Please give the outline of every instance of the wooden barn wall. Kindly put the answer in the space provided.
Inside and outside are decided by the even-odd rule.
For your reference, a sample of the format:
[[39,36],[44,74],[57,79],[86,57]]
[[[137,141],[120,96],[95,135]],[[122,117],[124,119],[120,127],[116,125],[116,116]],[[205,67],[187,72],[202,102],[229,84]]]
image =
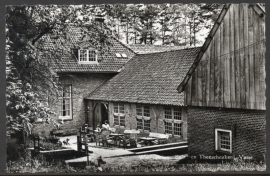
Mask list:
[[266,88],[265,81],[265,22],[252,7],[247,4],[232,4],[228,10],[207,49],[203,55],[195,71],[185,87],[186,97],[186,104],[192,106],[217,107],[231,108],[254,109],[265,110],[265,92]]

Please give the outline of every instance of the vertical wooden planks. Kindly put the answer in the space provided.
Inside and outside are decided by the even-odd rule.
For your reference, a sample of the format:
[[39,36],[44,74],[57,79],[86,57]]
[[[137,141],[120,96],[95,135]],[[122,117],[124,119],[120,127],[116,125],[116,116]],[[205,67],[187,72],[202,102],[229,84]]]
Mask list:
[[191,90],[192,83],[191,85],[192,81],[192,75],[191,78],[190,78],[186,87],[186,104],[188,105],[192,105],[192,101]]
[[201,61],[197,67],[197,87],[196,85],[197,89],[197,104],[198,106],[202,106],[202,71],[201,73],[202,68]]
[[206,93],[205,95],[206,89],[206,67],[205,69],[206,65],[206,61],[205,54],[202,58],[201,63],[200,63],[202,67],[201,66],[202,81],[202,106],[206,106]]
[[230,28],[229,33],[230,31],[229,43],[230,43],[229,47],[230,55],[230,67],[229,65],[230,71],[230,80],[231,78],[230,84],[231,82],[230,89],[230,95],[231,107],[234,108],[235,108],[235,80],[234,57],[234,23],[235,25],[234,16],[234,11],[233,7],[230,7],[229,11],[230,19],[229,17]]
[[259,35],[259,19],[258,15],[254,13],[254,18],[253,22],[254,28],[254,36],[253,40],[254,46],[254,80],[255,98],[255,109],[259,109],[260,96],[260,88],[259,84],[260,76],[259,69],[260,65],[259,61],[261,60],[259,59],[260,51],[259,53],[260,48],[258,44],[260,36]]
[[239,16],[239,21],[240,19],[239,25],[240,23],[239,31],[240,37],[239,37],[240,59],[240,104],[240,108],[244,108],[246,106],[245,97],[245,68],[244,51],[244,17],[244,8],[243,4],[241,4],[239,10],[240,15]]
[[249,61],[248,54],[249,50],[248,45],[248,17],[248,4],[242,4],[244,9],[243,8],[244,12],[243,35],[244,39],[243,37],[244,44],[243,42],[244,52],[244,56],[245,72],[244,78],[245,80],[245,102],[246,106],[242,108],[250,108],[250,102],[249,95],[250,97],[249,78]]
[[214,83],[215,85],[214,79],[214,75],[215,75],[214,71],[216,70],[214,70],[215,58],[216,60],[215,55],[215,42],[213,38],[210,44],[211,45],[210,52],[210,56],[211,54],[210,59],[210,87],[209,96],[210,102],[210,106],[215,106],[215,104],[214,99],[215,101],[214,94]]
[[260,75],[259,86],[260,99],[259,104],[259,109],[265,110],[265,105],[266,101],[265,94],[266,87],[265,82],[266,75],[265,74],[265,38],[265,21],[261,18],[258,17],[259,31],[259,41],[257,42],[258,44],[259,50],[258,48],[259,54],[259,71]]
[[206,73],[205,71],[206,77],[206,86],[205,90],[206,106],[210,106],[209,101],[210,101],[209,97],[210,83],[210,56],[211,58],[210,52],[210,48],[209,50],[210,44],[206,51],[205,55],[206,67],[205,65],[206,69]]
[[240,17],[239,4],[234,4],[233,7],[235,23],[234,26],[234,56],[235,66],[234,64],[235,72],[235,108],[240,108],[240,67],[239,42],[240,33],[239,30],[240,29],[239,24],[240,19],[238,18]]
[[190,81],[192,81],[191,86],[191,92],[192,106],[196,106],[196,101],[197,97],[196,92],[196,85],[197,87],[196,82],[196,77],[197,71],[195,70],[192,76],[192,80]]
[[188,83],[187,94],[186,93],[187,103],[190,99],[190,105],[199,106],[216,106],[231,108],[260,109],[265,109],[265,59],[265,43],[260,43],[265,37],[265,21],[247,4],[233,4],[226,13],[211,42],[202,57],[200,62]]
[[253,30],[254,26],[253,24],[255,19],[254,18],[254,10],[251,8],[249,8],[248,11],[248,34],[249,56],[249,87],[250,95],[249,93],[250,108],[253,109],[255,108],[255,95],[254,78],[254,49],[253,42],[254,44],[253,34]]
[[215,62],[214,71],[215,75],[214,82],[215,82],[214,89],[215,105],[217,107],[221,106],[220,105],[221,100],[220,99],[220,56],[219,58],[220,50],[220,29],[218,29],[214,37],[215,51]]
[[223,22],[221,22],[220,27],[220,31],[219,29],[220,35],[220,52],[218,56],[220,60],[220,106],[223,107],[224,107],[224,57],[222,57],[223,52],[224,54],[224,50],[223,45],[224,47],[223,38],[224,38],[223,35]]
[[224,18],[223,22],[224,26],[223,31],[223,44],[224,42],[223,50],[223,54],[221,54],[225,56],[223,57],[224,71],[224,78],[223,76],[224,82],[224,103],[225,107],[229,108],[231,107],[230,102],[230,74],[229,61],[230,56],[229,49],[229,35],[230,37],[229,30],[229,12],[228,10]]

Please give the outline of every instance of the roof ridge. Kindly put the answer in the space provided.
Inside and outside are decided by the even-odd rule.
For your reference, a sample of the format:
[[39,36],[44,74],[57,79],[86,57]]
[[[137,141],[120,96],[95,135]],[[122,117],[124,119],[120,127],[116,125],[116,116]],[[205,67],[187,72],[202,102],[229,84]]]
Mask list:
[[184,106],[184,95],[178,93],[176,89],[190,67],[199,50],[197,47],[191,49],[189,48],[181,50],[178,52],[165,52],[165,54],[147,55],[136,55],[126,63],[122,72],[110,79],[93,92],[84,98],[86,99],[110,101],[127,102],[139,103],[154,104],[171,105]]
[[197,49],[201,48],[201,46],[199,47],[195,47],[187,48],[179,49],[164,51],[160,52],[146,53],[135,53],[138,55],[147,55],[156,54],[160,54],[170,52],[180,51],[185,50],[195,49],[199,48]]
[[136,55],[138,53],[134,53],[136,52],[134,51],[129,47],[125,45],[127,44],[125,44],[116,38],[115,36],[111,35],[112,39],[113,38],[126,48],[130,50],[131,51]]

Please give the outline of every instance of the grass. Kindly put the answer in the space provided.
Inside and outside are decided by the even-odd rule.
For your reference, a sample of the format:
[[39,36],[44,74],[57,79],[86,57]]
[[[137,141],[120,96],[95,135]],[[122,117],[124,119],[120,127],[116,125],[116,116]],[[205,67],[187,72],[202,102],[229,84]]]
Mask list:
[[123,162],[113,166],[109,164],[105,164],[100,167],[96,165],[89,166],[86,168],[75,168],[68,165],[63,162],[59,161],[56,163],[47,163],[41,156],[31,160],[24,161],[24,160],[14,162],[8,164],[7,172],[10,173],[72,173],[77,172],[75,173],[104,172],[114,172],[118,173],[127,172],[221,172],[244,171],[265,171],[266,167],[265,163],[259,163],[252,161],[247,162],[243,161],[235,161],[220,163],[211,164],[209,163],[200,163],[182,164],[178,164],[175,162],[170,162],[167,160],[157,160],[153,162],[153,160],[141,160],[140,162],[131,165]]

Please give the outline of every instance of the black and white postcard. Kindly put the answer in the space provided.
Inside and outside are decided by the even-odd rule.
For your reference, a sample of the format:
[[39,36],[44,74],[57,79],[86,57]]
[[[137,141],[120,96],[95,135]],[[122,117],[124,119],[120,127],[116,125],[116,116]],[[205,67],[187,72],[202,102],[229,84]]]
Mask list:
[[264,3],[221,4],[193,3],[187,4],[175,3],[149,4],[145,3],[135,4],[35,5],[7,5],[5,30],[6,38],[6,132],[7,150],[6,173],[123,173],[127,174],[152,172],[157,173],[171,172],[172,173],[250,171],[266,171],[266,165],[266,81],[265,56],[266,50],[265,23],[266,13]]

